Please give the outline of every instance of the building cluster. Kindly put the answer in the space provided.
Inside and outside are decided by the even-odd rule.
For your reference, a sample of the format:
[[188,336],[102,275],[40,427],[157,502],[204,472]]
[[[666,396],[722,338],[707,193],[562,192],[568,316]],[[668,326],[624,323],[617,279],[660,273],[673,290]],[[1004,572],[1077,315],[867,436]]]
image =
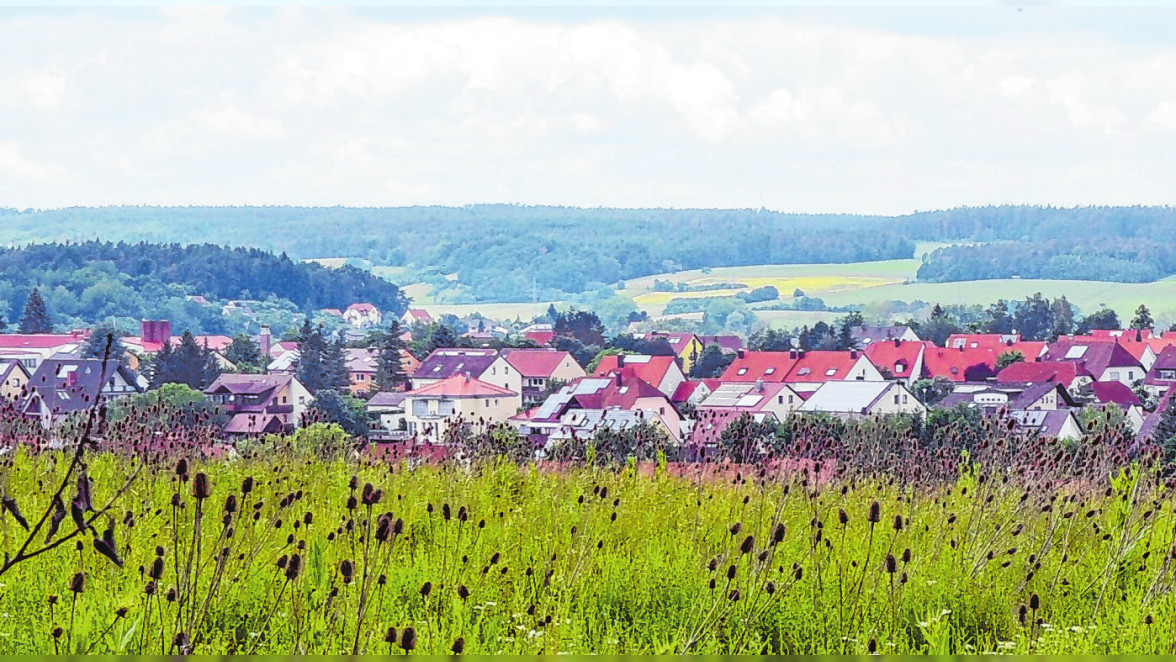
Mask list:
[[[673,355],[605,352],[586,369],[568,352],[555,349],[556,333],[549,325],[536,324],[511,334],[529,341],[526,348],[440,347],[419,358],[402,349],[400,369],[407,378],[403,390],[379,392],[375,384],[380,358],[378,349],[348,348],[346,357],[350,393],[365,398],[375,442],[444,443],[456,427],[511,425],[541,449],[587,438],[602,429],[622,431],[641,425],[655,425],[674,443],[714,447],[731,424],[747,415],[759,423],[781,422],[794,415],[821,414],[846,418],[927,414],[929,406],[973,408],[985,416],[1002,417],[1011,428],[1050,437],[1077,438],[1084,434],[1077,413],[1087,406],[1119,408],[1133,431],[1146,437],[1168,404],[1176,374],[1176,334],[1133,330],[1101,331],[1044,342],[1027,341],[1015,334],[956,334],[941,347],[921,339],[908,326],[858,327],[852,331],[857,349],[842,351],[753,351],[737,336],[704,336],[686,332],[658,332],[637,339],[663,339]],[[107,361],[79,356],[87,333],[0,335],[0,393],[48,427],[100,400],[141,393],[148,384],[137,372],[140,361],[179,341],[165,321],[143,321],[140,335],[121,339],[123,352]],[[240,374],[225,353],[233,340],[225,336],[196,336],[196,342],[214,354],[225,372],[203,391],[226,417],[225,435],[279,433],[299,426],[315,395],[298,381],[298,343],[276,341],[264,327],[254,339],[268,364],[263,374]],[[692,367],[708,347],[717,347],[730,363],[715,377],[691,378]],[[360,303],[340,312],[362,324],[379,324],[379,311]],[[400,321],[415,326],[433,324],[431,314],[411,308]],[[496,337],[500,330],[493,325],[469,332]]]

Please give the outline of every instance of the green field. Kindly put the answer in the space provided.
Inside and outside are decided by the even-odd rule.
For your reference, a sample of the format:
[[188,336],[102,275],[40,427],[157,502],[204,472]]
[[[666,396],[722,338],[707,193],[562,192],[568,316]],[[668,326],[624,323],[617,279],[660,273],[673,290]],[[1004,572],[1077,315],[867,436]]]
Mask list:
[[[987,305],[1001,298],[1015,300],[1040,292],[1051,299],[1064,295],[1086,314],[1106,306],[1115,309],[1122,320],[1129,319],[1139,304],[1146,303],[1159,323],[1176,322],[1176,276],[1152,283],[1122,283],[1094,281],[1007,279],[945,283],[915,283],[920,258],[915,259],[839,264],[783,265],[759,265],[673,272],[629,280],[618,294],[632,299],[639,309],[658,319],[671,299],[729,296],[767,285],[775,285],[784,301],[790,300],[794,290],[799,289],[807,296],[820,298],[831,306],[861,305],[868,314],[889,301]],[[526,319],[543,313],[551,302],[523,303],[433,304],[428,284],[417,284],[404,287],[415,303],[437,314],[451,313],[462,316],[477,312],[492,318],[508,320]],[[825,312],[756,310],[760,319],[775,328],[788,328],[838,318],[841,313]],[[730,283],[741,287],[687,292],[661,292],[652,290],[655,280],[701,286]],[[394,268],[376,268],[377,274],[394,279],[404,274]],[[920,256],[943,244],[921,243],[915,252]]]
[[[469,654],[800,654],[1171,653],[1176,606],[1172,594],[1173,493],[1147,469],[1061,483],[1061,488],[984,479],[985,471],[1002,471],[990,458],[944,483],[895,484],[893,478],[827,475],[814,488],[798,469],[773,468],[765,481],[754,465],[685,469],[671,465],[538,466],[491,459],[468,467],[359,462],[296,439],[233,460],[193,461],[177,476],[177,455],[137,471],[141,458],[88,455],[95,511],[79,515],[97,531],[83,534],[66,514],[53,539],[67,543],[0,571],[0,653],[245,654],[448,654],[457,642]],[[59,483],[66,503],[75,502],[77,474],[66,476],[69,457],[20,450],[3,469],[3,491],[35,527]],[[9,556],[42,549],[46,529],[29,533],[7,512],[0,521],[0,548]],[[115,566],[95,545],[109,535],[124,566]],[[850,456],[873,452],[864,437]]]

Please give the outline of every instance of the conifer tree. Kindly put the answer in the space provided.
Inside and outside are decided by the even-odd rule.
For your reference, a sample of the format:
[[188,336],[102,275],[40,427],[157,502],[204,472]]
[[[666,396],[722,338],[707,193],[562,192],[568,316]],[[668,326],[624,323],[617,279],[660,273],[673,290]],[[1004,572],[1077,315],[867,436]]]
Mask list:
[[38,334],[51,333],[54,328],[45,303],[39,292],[39,288],[34,287],[26,303],[19,327],[21,333],[32,334]]
[[400,325],[394,320],[380,336],[376,348],[378,352],[377,369],[374,377],[375,387],[378,391],[392,391],[397,389],[405,383],[406,379],[403,368],[401,353],[404,347],[403,341],[400,337],[401,333]]

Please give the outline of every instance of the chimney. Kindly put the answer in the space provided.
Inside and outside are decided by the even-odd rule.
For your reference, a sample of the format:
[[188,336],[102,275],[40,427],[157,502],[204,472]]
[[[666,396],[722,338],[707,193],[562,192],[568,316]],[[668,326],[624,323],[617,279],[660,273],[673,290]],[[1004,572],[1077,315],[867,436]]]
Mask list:
[[625,358],[625,354],[617,354],[617,368],[619,369],[624,367]]
[[855,350],[851,350],[850,353],[850,358],[856,360],[858,357],[857,351]]
[[737,358],[740,359],[744,359],[746,354],[744,350],[743,349],[739,349],[738,351],[737,349]]
[[623,378],[622,374],[618,371],[619,372],[614,373],[615,381],[616,386],[619,388],[623,386]]
[[797,358],[802,360],[805,356],[805,350],[802,349],[797,352]]
[[262,356],[268,360],[272,347],[272,341],[271,330],[268,325],[262,325],[258,339]]
[[900,347],[901,343],[901,341],[900,340],[896,338],[893,342],[894,342],[894,346],[897,348]]
[[755,385],[755,392],[760,393],[764,392],[764,382],[762,378],[757,378]]
[[141,339],[146,342],[166,343],[170,341],[171,335],[170,321],[166,320],[141,320]]
[[797,357],[797,351],[795,350],[790,350],[789,353],[789,358],[792,359],[796,359]]

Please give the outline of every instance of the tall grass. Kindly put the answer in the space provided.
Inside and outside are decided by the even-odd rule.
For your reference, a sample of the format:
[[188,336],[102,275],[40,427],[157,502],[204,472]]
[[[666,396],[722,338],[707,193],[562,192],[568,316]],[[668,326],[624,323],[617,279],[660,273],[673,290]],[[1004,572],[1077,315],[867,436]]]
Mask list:
[[[86,534],[0,574],[0,652],[139,653],[670,653],[1168,653],[1176,651],[1176,527],[1172,491],[1146,461],[1095,480],[1027,478],[966,463],[955,479],[904,484],[890,478],[834,473],[821,481],[806,470],[779,473],[746,464],[704,474],[636,466],[555,468],[496,461],[417,467],[260,450],[229,461],[153,456],[119,501]],[[68,463],[68,455],[22,448],[5,461],[0,487],[26,514],[45,512]],[[102,504],[137,471],[140,461],[114,452],[86,456],[94,503]],[[0,523],[0,548],[12,555],[24,540],[24,529],[9,512]],[[123,567],[99,550],[109,540]],[[62,535],[78,528],[66,517]]]

